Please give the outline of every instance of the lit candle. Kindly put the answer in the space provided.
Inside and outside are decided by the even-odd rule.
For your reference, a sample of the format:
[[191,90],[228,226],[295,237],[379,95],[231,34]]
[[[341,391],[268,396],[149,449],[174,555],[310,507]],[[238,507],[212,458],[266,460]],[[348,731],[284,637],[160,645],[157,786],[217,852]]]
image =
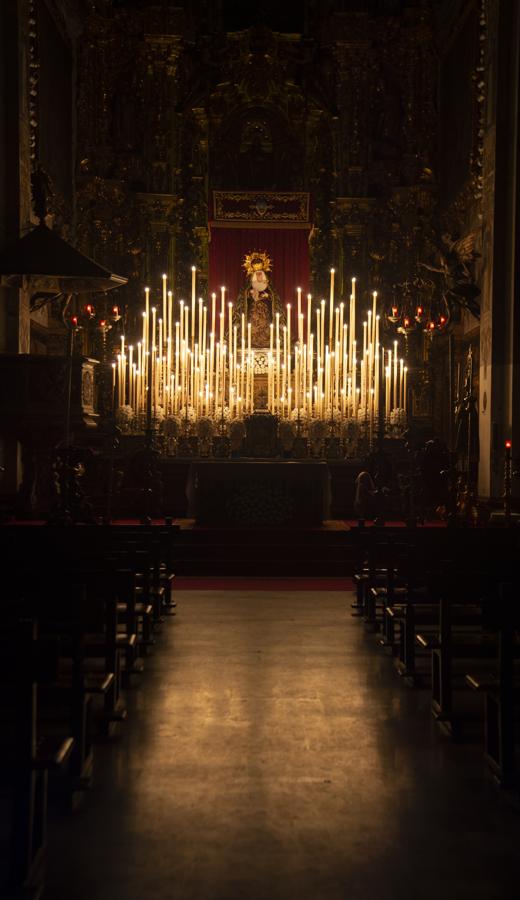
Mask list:
[[356,356],[357,344],[356,340],[353,340],[352,345],[352,386],[353,408],[353,414],[355,418],[357,414],[357,360]]
[[165,328],[167,324],[167,275],[163,273],[162,278],[162,288],[163,310],[163,316],[162,316]]
[[147,337],[148,325],[148,321],[146,312],[143,312],[142,315],[143,322],[143,326],[142,339],[143,347],[146,348]]
[[331,267],[330,272],[330,288],[329,311],[329,348],[333,347],[332,346],[333,330],[334,308],[334,283],[335,269]]
[[195,304],[196,282],[196,267],[192,265],[191,270],[192,274],[191,285],[191,340],[192,352],[193,352],[195,337]]
[[149,287],[145,287],[145,314],[148,319],[149,316],[149,301],[150,289]]
[[408,370],[406,366],[404,368],[404,402],[403,407],[406,413],[407,409],[407,372]]
[[320,344],[320,356],[323,362],[325,355],[325,341],[324,337],[325,333],[325,314],[326,304],[324,298],[321,301],[321,319],[320,323],[321,327]]
[[312,295],[309,293],[307,296],[307,347],[310,347],[310,340],[312,321],[311,323],[312,309]]
[[221,288],[221,301],[220,324],[220,342],[222,345],[224,338],[224,324],[225,302],[225,297],[226,289],[223,285]]
[[401,357],[400,361],[399,384],[399,406],[402,410],[404,407],[404,361]]
[[393,361],[394,365],[393,376],[394,381],[393,384],[393,403],[395,409],[398,405],[398,399],[397,388],[398,390],[397,381],[398,362],[397,351],[397,345],[398,343],[396,339],[394,342],[394,352]]
[[300,319],[302,314],[301,305],[301,299],[302,291],[301,287],[297,287],[297,314],[298,340],[302,346],[303,342],[303,323],[301,323],[302,330],[300,330]]
[[215,335],[216,313],[216,293],[213,292],[211,295],[212,300],[211,313],[211,334]]

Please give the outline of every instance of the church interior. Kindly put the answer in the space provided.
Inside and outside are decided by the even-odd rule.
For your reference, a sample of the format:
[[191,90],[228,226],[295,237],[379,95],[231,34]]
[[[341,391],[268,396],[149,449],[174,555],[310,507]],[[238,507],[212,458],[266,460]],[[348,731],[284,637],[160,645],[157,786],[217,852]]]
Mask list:
[[520,508],[520,6],[507,0],[262,0],[4,0],[0,5],[0,515],[4,587],[0,611],[0,894],[12,900],[290,900],[413,900],[514,900],[520,889],[520,620],[517,597]]

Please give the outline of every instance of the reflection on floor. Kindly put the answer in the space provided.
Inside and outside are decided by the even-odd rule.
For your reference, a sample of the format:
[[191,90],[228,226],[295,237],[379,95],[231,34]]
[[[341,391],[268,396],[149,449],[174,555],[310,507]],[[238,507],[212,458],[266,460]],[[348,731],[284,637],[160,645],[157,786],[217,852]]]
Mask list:
[[51,823],[47,900],[247,900],[408,900],[416,896],[431,900],[511,900],[520,843],[520,813],[487,776],[479,746],[459,746],[443,741],[429,719],[429,692],[406,689],[359,620],[350,617],[350,596],[341,591],[188,591],[178,593],[178,617],[168,622],[146,667],[142,685],[129,693],[130,717],[120,742],[96,747],[95,784],[82,810]]

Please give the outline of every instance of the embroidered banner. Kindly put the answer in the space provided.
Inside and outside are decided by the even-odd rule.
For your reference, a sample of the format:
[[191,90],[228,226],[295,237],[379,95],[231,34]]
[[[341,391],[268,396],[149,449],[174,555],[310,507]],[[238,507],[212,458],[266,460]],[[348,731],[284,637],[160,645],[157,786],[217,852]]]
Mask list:
[[264,222],[268,223],[309,224],[309,194],[305,192],[235,192],[213,191],[214,207],[214,223],[257,223]]

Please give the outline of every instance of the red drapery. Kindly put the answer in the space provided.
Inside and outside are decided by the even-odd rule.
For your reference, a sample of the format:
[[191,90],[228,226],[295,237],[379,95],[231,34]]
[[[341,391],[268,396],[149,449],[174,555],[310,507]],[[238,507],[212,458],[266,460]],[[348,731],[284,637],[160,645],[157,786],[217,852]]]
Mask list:
[[306,308],[306,298],[309,288],[309,255],[308,236],[310,232],[306,229],[232,228],[212,227],[209,248],[209,267],[208,290],[219,294],[220,286],[225,286],[228,300],[234,301],[247,277],[242,265],[245,255],[252,251],[266,251],[272,262],[272,268],[269,274],[271,282],[284,304],[291,303],[293,314],[293,319],[297,300],[296,288],[301,287],[304,301],[301,306]]

